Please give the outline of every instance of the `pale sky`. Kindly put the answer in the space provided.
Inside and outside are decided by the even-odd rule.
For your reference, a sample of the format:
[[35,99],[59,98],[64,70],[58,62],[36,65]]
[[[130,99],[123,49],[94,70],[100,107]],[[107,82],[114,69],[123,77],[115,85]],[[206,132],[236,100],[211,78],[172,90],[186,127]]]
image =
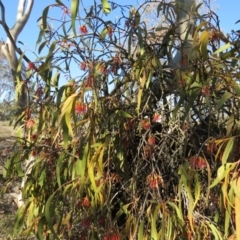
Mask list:
[[[25,54],[34,61],[37,58],[30,52],[33,51],[34,53],[39,31],[39,29],[37,24],[37,20],[41,15],[45,7],[50,4],[56,2],[53,0],[35,0],[35,2],[32,13],[30,19],[27,24],[23,31],[19,36],[18,40],[22,42],[26,45],[26,49],[30,50]],[[229,33],[233,29],[240,29],[240,23],[236,25],[235,22],[240,19],[240,0],[215,0],[213,5],[217,5],[217,13],[221,22],[220,26],[224,31],[225,33]],[[5,7],[6,19],[7,24],[11,27],[15,22],[18,0],[1,0]],[[143,0],[115,0],[116,3],[122,4],[138,6],[137,2],[143,2]],[[51,16],[53,16],[57,19],[61,18],[63,12],[53,12],[57,10],[51,9]],[[0,25],[0,39],[5,41],[6,35]],[[71,0],[62,0],[66,5],[70,7]],[[90,6],[93,1],[91,0],[82,0]],[[18,45],[23,51],[25,49],[22,45],[18,44]],[[121,16],[121,13],[118,14]]]
[[[218,5],[218,9],[217,13],[221,22],[221,27],[226,33],[231,31],[233,29],[240,29],[240,23],[235,26],[235,22],[240,19],[240,0],[215,0],[214,4]],[[30,19],[27,24],[20,36],[18,40],[23,42],[32,50],[34,50],[35,44],[38,34],[37,19],[41,16],[43,9],[48,5],[55,2],[52,0],[35,0],[35,2],[32,13]],[[18,0],[1,0],[5,7],[6,16],[6,20],[9,26],[13,26],[17,9]],[[116,0],[117,3],[122,4],[131,4],[136,6],[137,2],[141,2],[143,1],[131,0]],[[0,39],[5,41],[6,36],[1,26],[0,27]],[[70,5],[71,1],[67,0],[62,0],[66,5]],[[83,2],[88,2],[91,6],[91,0],[85,1]],[[54,16],[57,17],[61,18],[61,16]]]

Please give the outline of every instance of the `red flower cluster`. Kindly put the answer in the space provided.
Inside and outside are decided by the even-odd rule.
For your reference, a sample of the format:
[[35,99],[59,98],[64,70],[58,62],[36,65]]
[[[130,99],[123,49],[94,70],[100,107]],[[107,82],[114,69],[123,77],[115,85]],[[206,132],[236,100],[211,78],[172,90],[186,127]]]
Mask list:
[[120,236],[119,233],[111,233],[107,234],[104,238],[104,240],[120,240]]
[[198,169],[197,170],[206,168],[207,167],[207,163],[205,159],[199,156],[196,155],[191,157],[189,162],[191,167],[194,169]]
[[89,208],[91,205],[91,203],[88,197],[84,197],[82,201],[82,204],[80,204],[84,207]]
[[80,65],[80,69],[84,71],[87,69],[87,65],[86,62],[81,62]]
[[85,85],[86,88],[91,88],[93,85],[93,79],[94,79],[92,75],[89,75],[86,80]]
[[81,25],[79,28],[80,33],[83,34],[87,34],[88,32],[87,27],[85,25]]
[[209,86],[204,86],[201,91],[203,97],[204,96],[205,97],[209,97],[211,93],[210,88]]
[[161,176],[155,173],[151,173],[153,174],[148,175],[147,180],[148,186],[149,184],[150,189],[156,189],[160,186],[159,185],[163,186],[164,184],[163,180]]
[[75,113],[78,114],[85,114],[87,111],[87,105],[79,101],[77,101],[75,105]]
[[161,115],[159,113],[155,113],[152,120],[154,123],[161,123],[162,119]]
[[64,19],[66,18],[66,15],[70,15],[71,11],[70,13],[70,10],[66,7],[61,8],[63,9],[63,13],[61,19],[65,18]]
[[156,144],[156,140],[154,136],[149,136],[148,141],[147,141],[150,146],[152,146]]
[[144,130],[146,130],[150,129],[151,125],[149,118],[146,118],[141,121],[141,125]]
[[111,38],[114,31],[114,29],[110,26],[107,27],[108,34],[109,38],[110,36]]
[[29,70],[33,70],[38,71],[38,70],[33,62],[28,62],[28,68]]
[[26,127],[28,128],[32,128],[35,124],[35,121],[33,119],[29,119],[26,123]]

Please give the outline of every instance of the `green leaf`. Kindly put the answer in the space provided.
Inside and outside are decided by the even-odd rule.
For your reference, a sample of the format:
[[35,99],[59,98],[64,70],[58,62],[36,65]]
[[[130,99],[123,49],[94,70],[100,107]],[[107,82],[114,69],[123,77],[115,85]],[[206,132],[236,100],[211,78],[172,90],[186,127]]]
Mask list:
[[116,114],[122,117],[131,118],[133,118],[132,115],[131,115],[128,113],[122,110],[118,110],[117,109]]
[[46,7],[43,11],[42,16],[42,30],[43,30],[47,29],[48,25],[47,27],[47,17],[49,9],[50,6]]
[[225,92],[222,96],[220,100],[218,102],[217,100],[216,110],[219,110],[228,99],[232,97],[232,93],[228,92]]
[[233,86],[236,93],[239,98],[240,96],[240,88],[239,84],[234,84],[234,86]]
[[84,178],[86,167],[87,161],[89,149],[89,143],[87,143],[84,149],[82,158],[81,159],[79,158],[76,163],[76,171],[77,175],[79,175],[83,180]]
[[54,202],[53,200],[55,193],[53,193],[48,199],[46,203],[45,208],[44,214],[46,218],[46,220],[48,224],[48,226],[54,237],[54,239],[59,239],[55,231],[54,230],[53,225],[53,221],[52,221],[54,214],[55,216],[54,212],[55,208],[54,204],[55,200]]
[[198,174],[196,174],[195,177],[195,187],[194,185],[195,191],[195,196],[194,194],[195,200],[193,205],[193,209],[195,207],[199,199],[200,199],[201,189],[200,183],[198,177],[199,179]]
[[57,107],[59,107],[60,106],[63,95],[64,92],[67,87],[68,86],[62,86],[59,90],[57,96]]
[[167,204],[171,206],[175,211],[177,214],[178,220],[180,221],[180,225],[183,226],[184,222],[182,211],[178,207],[175,203],[171,202],[167,202]]
[[64,117],[65,115],[65,119],[69,132],[70,136],[72,137],[74,136],[72,127],[71,116],[72,109],[74,100],[74,98],[72,98],[72,101],[71,101],[66,109],[65,113]]
[[201,35],[199,40],[200,44],[200,51],[203,57],[203,60],[206,60],[208,56],[208,50],[207,48],[209,40],[209,31],[204,30]]
[[222,163],[225,164],[230,156],[231,152],[232,152],[235,140],[235,137],[232,137],[228,142],[226,147],[225,148],[222,158]]
[[193,45],[197,45],[196,44],[198,37],[198,33],[201,28],[206,25],[207,25],[207,22],[203,21],[204,22],[201,22],[199,26],[198,25],[195,31],[193,41]]
[[42,50],[49,41],[47,40],[43,42],[42,42],[40,46],[39,45],[38,54],[40,54]]
[[44,240],[43,233],[43,229],[44,221],[43,217],[42,217],[38,224],[37,235],[40,240]]
[[72,0],[71,9],[71,23],[74,35],[76,35],[76,29],[75,24],[78,10],[79,6],[79,0]]
[[226,44],[218,49],[218,50],[213,53],[214,54],[212,55],[217,54],[224,51],[225,50],[233,46],[231,43],[228,43]]
[[56,0],[57,3],[62,6],[66,6],[59,0]]
[[209,227],[210,227],[211,231],[211,232],[214,236],[214,239],[217,240],[223,240],[223,238],[221,236],[221,232],[220,234],[219,230],[215,227],[216,226],[211,223],[207,221],[206,222]]
[[231,215],[231,205],[229,204],[227,204],[225,212],[225,216],[224,227],[224,236],[227,238],[229,235],[230,217],[231,219],[230,213]]
[[213,182],[209,187],[210,188],[212,188],[222,181],[227,175],[236,165],[237,164],[239,163],[237,162],[235,163],[227,163],[219,167],[217,172],[217,176],[215,180]]
[[158,237],[156,224],[157,218],[158,208],[157,206],[152,217],[151,218],[151,239],[154,240],[158,240]]
[[100,35],[103,40],[104,40],[108,32],[108,30],[109,29],[105,28],[101,31]]
[[140,81],[140,88],[138,92],[137,101],[137,110],[136,108],[138,115],[139,113],[141,104],[142,96],[144,88],[147,78],[146,77],[146,73],[144,69],[141,74]]
[[143,231],[144,233],[144,220],[142,220],[139,226],[138,233],[138,240],[144,240]]
[[57,159],[56,170],[56,175],[57,181],[59,188],[62,186],[61,181],[62,176],[61,175],[61,169],[65,155],[66,154],[61,154],[59,158]]
[[109,4],[108,0],[101,0],[102,4],[103,9],[102,7],[102,9],[105,14],[109,14],[111,10],[110,4]]

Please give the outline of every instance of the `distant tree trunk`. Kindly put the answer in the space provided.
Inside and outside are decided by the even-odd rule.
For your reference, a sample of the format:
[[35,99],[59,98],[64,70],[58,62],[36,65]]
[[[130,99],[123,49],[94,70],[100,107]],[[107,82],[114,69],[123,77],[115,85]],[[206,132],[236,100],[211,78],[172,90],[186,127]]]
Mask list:
[[17,99],[18,113],[27,108],[28,104],[28,90],[26,81],[23,77],[22,73],[17,72],[17,68],[19,60],[17,56],[16,52],[20,53],[21,51],[17,48],[16,43],[18,37],[28,20],[35,0],[19,0],[17,12],[16,17],[16,22],[12,28],[9,28],[5,20],[5,8],[1,0],[0,0],[1,18],[0,23],[3,27],[6,33],[7,37],[6,41],[2,44],[1,49],[3,53],[7,59],[13,76],[14,82],[15,92],[18,88],[18,97]]

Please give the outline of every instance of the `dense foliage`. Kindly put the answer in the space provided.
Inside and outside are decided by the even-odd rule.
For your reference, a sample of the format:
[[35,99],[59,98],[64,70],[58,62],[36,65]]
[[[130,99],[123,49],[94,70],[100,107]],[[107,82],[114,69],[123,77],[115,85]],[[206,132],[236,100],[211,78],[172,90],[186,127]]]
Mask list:
[[[136,9],[103,0],[101,6],[95,2],[90,9],[86,9],[77,1],[72,0],[71,11],[59,0],[54,4],[46,7],[39,22],[40,32],[37,42],[38,54],[46,54],[28,64],[28,78],[34,78],[36,92],[30,97],[29,108],[18,117],[16,124],[21,124],[22,130],[16,143],[16,151],[6,164],[5,177],[10,179],[16,176],[22,177],[27,170],[27,180],[23,188],[24,205],[19,208],[16,217],[16,232],[20,230],[23,235],[35,234],[40,239],[225,239],[235,234],[237,224],[235,216],[239,207],[240,189],[238,185],[239,153],[240,142],[239,103],[240,91],[239,80],[239,32],[233,32],[228,36],[221,32],[217,16],[212,12],[203,15],[197,14],[197,26],[194,32],[193,47],[189,55],[183,55],[178,67],[171,66],[172,56],[178,48],[180,52],[184,43],[178,40],[175,11],[178,7],[173,3],[160,2],[156,10],[160,14],[165,16],[165,23],[149,33],[139,13],[144,10],[146,3]],[[51,17],[51,11],[59,11],[59,19]],[[114,11],[122,15],[113,21]],[[24,164],[29,158],[35,159],[26,166]],[[62,87],[59,83],[64,78],[68,78]]]

